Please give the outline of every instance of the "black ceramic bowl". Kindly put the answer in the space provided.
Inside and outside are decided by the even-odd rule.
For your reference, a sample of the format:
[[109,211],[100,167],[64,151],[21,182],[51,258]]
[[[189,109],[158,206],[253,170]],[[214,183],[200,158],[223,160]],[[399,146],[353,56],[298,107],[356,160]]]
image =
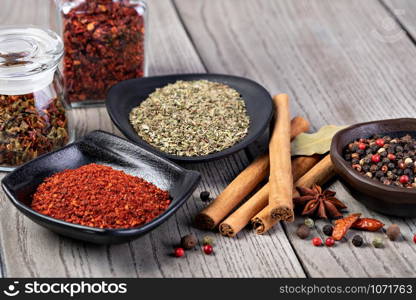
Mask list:
[[[88,134],[80,140],[54,152],[42,156],[18,168],[3,179],[2,184],[4,190],[12,202],[18,209],[35,222],[57,233],[77,239],[100,244],[120,243],[134,239],[150,231],[168,219],[191,195],[195,189],[200,179],[199,172],[187,170],[163,158],[157,156],[126,140],[102,131],[95,131]],[[47,177],[66,169],[73,169],[91,163],[107,165],[135,176],[139,176],[152,183],[164,190],[168,190],[172,198],[172,202],[164,213],[150,222],[142,226],[129,229],[103,229],[83,226],[66,222],[38,213],[30,208],[32,197],[38,186]]]
[[416,189],[409,189],[385,185],[378,181],[367,177],[354,170],[350,165],[343,157],[343,149],[351,142],[359,138],[368,138],[375,134],[379,134],[388,135],[392,137],[401,137],[407,133],[416,138],[416,119],[404,118],[406,119],[397,119],[377,121],[354,125],[338,132],[333,138],[330,151],[332,160],[334,164],[336,172],[340,175],[346,185],[355,196],[357,200],[363,203],[368,207],[376,211],[384,214],[402,217],[416,217]]
[[[107,96],[106,106],[111,119],[118,128],[127,138],[148,150],[157,154],[176,161],[180,161],[197,162],[218,159],[236,152],[248,146],[262,135],[268,127],[273,115],[273,105],[270,94],[260,85],[255,82],[245,78],[227,75],[209,74],[182,74],[180,75],[173,75],[141,78],[124,81],[117,84],[111,88]],[[173,83],[179,80],[189,81],[202,79],[224,83],[237,90],[245,101],[248,114],[250,118],[250,127],[247,136],[241,141],[233,146],[222,151],[203,156],[196,156],[190,157],[173,155],[159,150],[140,138],[131,125],[129,121],[129,114],[133,108],[137,106],[148,97],[150,93],[154,92],[156,88],[160,88],[170,83]]]

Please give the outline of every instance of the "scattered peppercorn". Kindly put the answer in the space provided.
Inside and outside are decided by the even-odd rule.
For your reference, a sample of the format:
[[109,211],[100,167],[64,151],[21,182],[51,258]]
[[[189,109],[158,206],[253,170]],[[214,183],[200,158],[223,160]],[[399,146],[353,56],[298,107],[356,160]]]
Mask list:
[[410,135],[406,135],[400,138],[392,138],[388,136],[378,136],[367,138],[361,138],[354,141],[347,145],[344,150],[344,159],[348,161],[353,169],[367,177],[377,180],[386,185],[389,185],[408,188],[416,188],[416,139],[411,137]]
[[331,237],[328,237],[325,242],[325,243],[327,247],[331,247],[335,244],[335,240]]
[[310,234],[310,228],[304,224],[300,224],[296,232],[297,236],[302,239],[303,239],[307,238]]
[[310,218],[306,218],[304,221],[304,223],[307,227],[312,228],[316,225],[315,224],[314,221]]
[[352,244],[356,247],[361,247],[363,244],[363,238],[359,235],[355,235],[352,240]]
[[396,224],[391,224],[393,225],[389,226],[386,232],[386,234],[391,241],[395,241],[396,240],[400,237],[401,233],[400,227]]
[[184,249],[188,250],[192,249],[196,246],[197,242],[197,238],[192,233],[181,238],[181,245]]
[[200,197],[201,201],[205,202],[210,200],[210,192],[206,191],[202,191],[200,194]]
[[323,228],[323,233],[328,236],[332,236],[333,230],[333,226],[331,225],[325,225]]
[[209,255],[213,253],[213,249],[212,245],[206,244],[208,245],[204,245],[203,248],[203,250],[205,254]]
[[413,238],[414,243],[416,243],[416,233]]
[[382,248],[383,246],[383,240],[380,238],[376,237],[372,242],[373,246],[376,248]]
[[206,235],[208,236],[204,236],[202,241],[203,245],[214,245],[214,242],[215,240],[213,236]]
[[183,248],[176,248],[174,251],[174,256],[176,257],[180,257],[184,256],[185,252]]
[[312,239],[312,244],[315,246],[320,246],[322,245],[322,241],[321,238],[317,237],[316,237]]

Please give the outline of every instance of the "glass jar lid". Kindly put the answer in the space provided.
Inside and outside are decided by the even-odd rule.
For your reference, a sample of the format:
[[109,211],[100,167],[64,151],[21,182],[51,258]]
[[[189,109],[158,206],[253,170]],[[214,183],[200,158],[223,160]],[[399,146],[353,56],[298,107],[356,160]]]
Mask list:
[[63,55],[63,43],[60,37],[53,31],[27,25],[29,26],[0,26],[0,94],[13,95],[27,94],[44,88],[53,82],[54,73]]
[[6,26],[0,28],[0,78],[20,77],[34,75],[49,69],[56,67],[63,54],[63,44],[61,39],[57,34],[52,31],[30,26]]

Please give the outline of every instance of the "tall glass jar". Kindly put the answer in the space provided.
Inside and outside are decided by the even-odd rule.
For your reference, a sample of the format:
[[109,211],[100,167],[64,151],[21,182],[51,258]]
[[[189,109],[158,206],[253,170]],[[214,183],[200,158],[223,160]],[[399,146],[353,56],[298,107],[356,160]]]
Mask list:
[[8,171],[40,155],[62,147],[74,139],[74,131],[71,124],[70,105],[64,100],[62,80],[57,67],[63,55],[63,44],[61,38],[54,32],[30,26],[21,26],[17,27],[0,27],[0,170]]
[[66,96],[74,107],[96,105],[104,102],[108,88],[121,81],[145,76],[146,72],[145,44],[146,11],[146,6],[143,1],[133,0],[56,0],[59,12],[62,34],[64,42],[64,56],[63,71]]

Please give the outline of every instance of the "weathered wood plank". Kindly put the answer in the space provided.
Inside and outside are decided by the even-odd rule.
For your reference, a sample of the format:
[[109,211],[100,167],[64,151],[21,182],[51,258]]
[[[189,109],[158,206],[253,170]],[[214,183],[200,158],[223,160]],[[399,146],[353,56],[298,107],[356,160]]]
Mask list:
[[379,29],[379,35],[385,40],[390,43],[394,43],[398,40],[404,37],[406,33],[410,34],[413,39],[416,40],[416,2],[409,0],[380,0],[383,5],[388,9],[390,13],[399,22],[392,22],[386,19],[382,25]]
[[[174,0],[196,47],[208,71],[229,73],[249,77],[265,85],[271,93],[286,92],[291,96],[293,113],[305,116],[311,121],[315,129],[326,124],[350,124],[370,120],[397,117],[413,117],[416,111],[416,88],[413,83],[416,73],[416,49],[412,41],[404,34],[391,43],[378,32],[387,24],[394,24],[394,20],[382,5],[377,0],[359,1],[336,0],[262,1],[236,0],[223,1],[219,0],[204,1],[186,0]],[[296,224],[302,221],[300,217],[295,224],[284,225],[289,237],[308,275],[315,277],[374,277],[416,276],[415,267],[416,249],[411,240],[412,232],[416,231],[415,220],[391,218],[369,211],[358,202],[337,182],[332,186],[338,193],[340,198],[348,204],[351,212],[359,212],[381,219],[388,225],[394,222],[400,225],[407,240],[394,243],[386,241],[386,249],[375,249],[370,246],[363,249],[355,248],[348,242],[339,243],[335,248],[314,248],[309,241],[302,241],[295,236]],[[275,231],[263,237],[272,240],[282,231],[278,226]],[[380,234],[364,233],[367,241]],[[410,3],[412,0],[395,2]],[[324,223],[318,222],[318,228]],[[320,230],[319,235],[324,237]]]
[[[18,212],[5,198],[4,194],[0,192],[0,231],[1,255],[6,266],[4,275],[13,277],[28,276],[100,277],[104,276],[125,277],[226,277],[303,277],[304,273],[285,235],[281,233],[273,239],[260,238],[249,234],[240,236],[240,243],[224,238],[217,239],[215,256],[206,256],[199,252],[188,253],[185,259],[173,259],[169,254],[182,235],[195,232],[201,239],[206,233],[191,228],[192,219],[204,204],[198,199],[200,190],[210,190],[215,197],[249,161],[243,152],[229,158],[211,163],[186,166],[200,171],[203,176],[202,183],[194,195],[174,217],[151,233],[131,243],[106,247],[91,245],[60,237],[33,223]],[[174,8],[169,0],[149,1],[151,33],[150,46],[150,74],[206,72],[180,22]],[[5,10],[0,10],[1,23],[12,24],[22,19],[20,13],[29,3],[34,12],[23,15],[26,21],[41,25],[47,25],[51,16],[44,0],[37,1],[35,6],[31,0],[2,0]],[[77,109],[75,115],[78,135],[82,135],[91,130],[100,129],[115,132],[104,108],[94,109]]]

